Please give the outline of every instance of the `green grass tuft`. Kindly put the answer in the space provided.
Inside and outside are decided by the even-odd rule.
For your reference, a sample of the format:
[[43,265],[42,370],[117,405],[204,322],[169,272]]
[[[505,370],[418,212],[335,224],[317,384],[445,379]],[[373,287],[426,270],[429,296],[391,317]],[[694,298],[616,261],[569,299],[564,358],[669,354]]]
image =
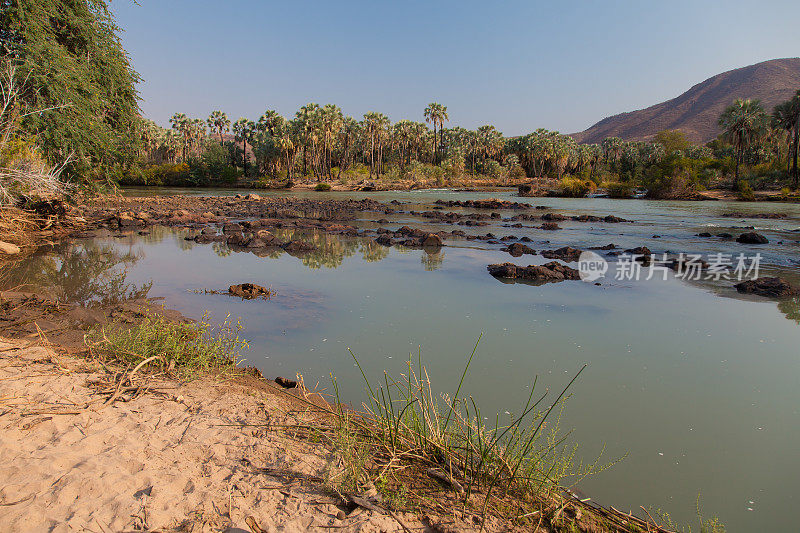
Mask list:
[[205,372],[216,372],[232,370],[241,358],[241,352],[247,348],[247,341],[240,337],[242,327],[238,320],[235,324],[227,320],[217,327],[213,327],[206,316],[199,322],[174,322],[157,315],[149,315],[137,324],[131,325],[120,322],[114,322],[89,332],[86,343],[95,351],[117,362],[127,365],[136,365],[152,358],[152,363],[186,378],[193,378]]

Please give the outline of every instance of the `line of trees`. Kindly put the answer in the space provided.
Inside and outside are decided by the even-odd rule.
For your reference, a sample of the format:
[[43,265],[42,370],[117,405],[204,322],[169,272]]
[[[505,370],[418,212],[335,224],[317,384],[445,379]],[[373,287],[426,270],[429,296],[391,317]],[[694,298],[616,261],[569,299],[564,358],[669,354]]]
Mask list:
[[376,112],[365,113],[361,121],[345,115],[338,106],[310,103],[300,108],[290,120],[269,109],[256,120],[240,118],[233,123],[223,111],[215,110],[204,120],[177,113],[170,119],[171,128],[162,128],[148,120],[142,132],[142,158],[151,163],[187,163],[202,156],[213,141],[229,150],[231,164],[241,167],[245,175],[256,176],[263,175],[291,177],[297,173],[321,180],[338,178],[356,165],[368,168],[368,178],[381,177],[391,170],[399,175],[405,175],[410,168],[421,164],[446,168],[458,173],[466,171],[500,177],[501,171],[522,173],[516,156],[505,151],[506,138],[493,126],[487,125],[473,131],[458,127],[449,129],[443,126],[449,119],[446,106],[433,102],[424,109],[426,123],[404,120],[392,124],[386,115]]
[[[791,181],[797,187],[798,130],[800,126],[800,90],[795,97],[775,107],[770,117],[755,100],[736,100],[718,119],[723,132],[720,137],[704,146],[692,145],[679,131],[663,131],[650,141],[627,141],[613,136],[598,144],[579,144],[571,137],[542,128],[526,135],[507,138],[491,124],[473,130],[445,126],[449,119],[447,107],[434,101],[423,110],[424,122],[401,120],[393,124],[386,115],[376,112],[365,113],[360,121],[343,114],[339,106],[310,103],[302,107],[289,119],[270,109],[256,120],[240,118],[233,123],[223,111],[215,110],[205,120],[176,113],[170,120],[169,130],[147,120],[142,130],[142,159],[152,163],[186,163],[212,160],[217,167],[228,165],[240,169],[245,176],[268,176],[292,179],[298,175],[322,181],[338,179],[356,169],[369,179],[384,177],[414,179],[433,170],[452,178],[481,175],[504,180],[544,177],[564,181],[573,189],[564,193],[582,195],[598,185],[608,186],[621,196],[631,196],[636,188],[643,188],[656,197],[681,196],[731,177],[734,186],[741,187],[742,168],[747,168],[746,177],[767,176]],[[228,179],[237,172],[229,170]]]

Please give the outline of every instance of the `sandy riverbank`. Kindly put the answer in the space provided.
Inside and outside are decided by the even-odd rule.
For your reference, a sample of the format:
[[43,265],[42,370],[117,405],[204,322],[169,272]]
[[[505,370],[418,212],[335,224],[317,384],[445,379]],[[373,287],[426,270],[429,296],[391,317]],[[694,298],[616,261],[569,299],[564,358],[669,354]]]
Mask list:
[[[165,379],[135,378],[147,390],[134,399],[110,402],[102,392],[111,375],[99,364],[63,354],[38,342],[0,339],[0,442],[0,477],[4,480],[0,495],[0,529],[7,531],[121,531],[138,530],[223,531],[231,527],[254,531],[252,523],[266,531],[302,531],[332,528],[341,531],[390,531],[403,530],[393,517],[361,509],[347,510],[321,488],[325,469],[337,464],[337,458],[323,447],[286,436],[275,427],[312,421],[312,416],[264,383],[262,387],[206,378],[183,384]],[[408,523],[421,530],[422,524],[407,516]]]

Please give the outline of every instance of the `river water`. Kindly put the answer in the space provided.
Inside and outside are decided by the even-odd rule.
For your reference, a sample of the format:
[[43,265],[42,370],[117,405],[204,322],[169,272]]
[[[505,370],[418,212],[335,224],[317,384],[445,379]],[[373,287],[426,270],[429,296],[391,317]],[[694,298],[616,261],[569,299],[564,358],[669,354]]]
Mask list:
[[[345,400],[358,403],[365,398],[363,381],[346,348],[351,348],[372,380],[403,372],[410,353],[420,352],[434,385],[451,393],[479,336],[483,334],[463,389],[488,413],[515,412],[527,398],[535,376],[539,387],[559,391],[585,363],[589,365],[575,384],[561,422],[584,460],[620,461],[606,471],[580,481],[577,488],[595,500],[624,510],[665,509],[677,522],[694,524],[698,494],[704,516],[717,515],[730,531],[795,530],[800,451],[800,303],[738,296],[730,281],[685,281],[671,276],[646,280],[615,279],[616,262],[599,285],[574,281],[539,286],[499,282],[485,271],[489,263],[539,264],[548,261],[539,256],[510,257],[499,244],[455,239],[437,253],[376,245],[371,240],[301,232],[291,235],[315,242],[318,250],[303,258],[277,252],[264,257],[230,250],[223,244],[200,245],[183,239],[185,233],[156,227],[148,234],[79,241],[31,258],[19,266],[15,281],[63,286],[64,291],[82,299],[113,288],[150,286],[149,296],[164,297],[166,305],[198,319],[207,311],[215,321],[241,317],[250,346],[246,360],[269,377],[303,375],[307,386],[330,387],[329,373],[335,373]],[[482,228],[457,228],[476,234],[528,236],[537,251],[567,245],[582,248],[613,243],[622,248],[646,245],[657,254],[665,251],[710,254],[761,253],[761,271],[800,282],[800,206],[770,203],[700,202],[654,202],[641,200],[514,198],[511,191],[485,192],[421,191],[365,193],[267,193],[409,202],[398,214],[367,213],[355,224],[365,228],[410,226],[451,230],[456,227],[411,216],[407,210],[429,211],[435,199],[460,200],[496,197],[550,207],[545,213],[615,215],[636,222],[615,224],[562,221],[560,231],[505,227],[499,219]],[[272,287],[277,295],[270,301],[242,301],[226,296],[193,292],[248,281]],[[743,245],[729,239],[696,237],[700,232],[741,234],[750,227],[768,237],[769,245]],[[786,212],[786,220],[721,216],[729,212],[754,213]],[[182,190],[128,190],[131,195],[187,193]],[[504,219],[519,212],[499,211]],[[219,195],[243,191],[213,191]]]

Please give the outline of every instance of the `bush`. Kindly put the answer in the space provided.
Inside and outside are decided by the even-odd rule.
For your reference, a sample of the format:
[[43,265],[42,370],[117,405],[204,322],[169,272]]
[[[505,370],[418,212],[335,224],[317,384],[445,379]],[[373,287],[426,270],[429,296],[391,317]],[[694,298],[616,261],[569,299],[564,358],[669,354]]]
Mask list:
[[631,183],[621,182],[611,182],[606,185],[608,192],[609,197],[614,198],[630,198],[633,196],[635,188]]
[[488,176],[496,179],[501,177],[504,173],[504,169],[497,160],[489,159],[484,164],[483,172]]
[[318,183],[313,190],[322,192],[331,190],[331,185],[327,183]]
[[749,182],[744,181],[740,181],[737,185],[737,198],[742,201],[754,201],[755,197],[753,189]]
[[151,364],[185,378],[193,378],[204,372],[216,372],[232,370],[248,345],[246,340],[240,337],[241,324],[226,321],[217,328],[212,327],[206,315],[200,322],[172,322],[159,315],[147,315],[142,322],[133,326],[117,321],[92,330],[87,337],[87,344],[110,359],[128,366],[135,366],[149,360]]
[[575,198],[581,198],[596,190],[596,186],[591,180],[583,180],[573,177],[566,177],[561,180],[559,188],[557,192],[559,196]]

